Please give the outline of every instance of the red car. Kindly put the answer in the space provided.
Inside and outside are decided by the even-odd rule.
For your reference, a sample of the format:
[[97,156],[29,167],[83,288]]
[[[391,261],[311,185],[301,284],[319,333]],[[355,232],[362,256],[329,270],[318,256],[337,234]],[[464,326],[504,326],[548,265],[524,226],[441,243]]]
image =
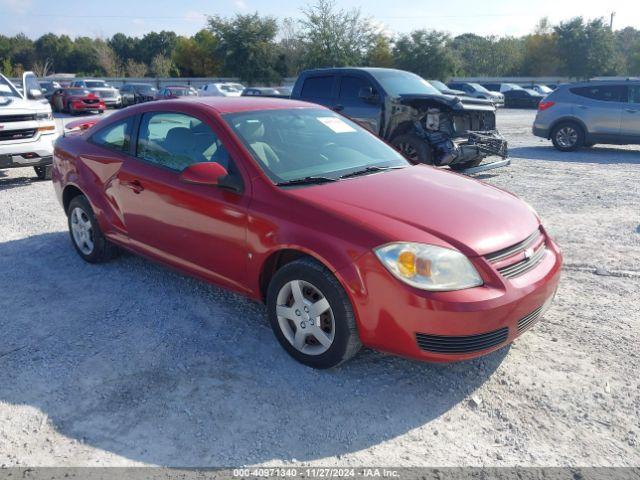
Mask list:
[[353,356],[362,345],[404,356],[433,361],[463,360],[482,355],[508,344],[539,320],[553,298],[560,276],[562,255],[530,206],[509,193],[464,176],[428,166],[410,164],[398,152],[360,126],[325,107],[284,99],[202,97],[137,105],[114,114],[56,142],[52,175],[56,193],[67,215],[72,242],[79,255],[88,262],[103,262],[121,247],[265,303],[275,335],[284,348],[300,362],[320,369],[335,366]]
[[50,101],[52,108],[55,112],[66,112],[72,114],[90,111],[96,111],[102,114],[106,109],[105,103],[101,98],[87,90],[80,88],[62,88],[55,91],[52,95]]
[[155,98],[156,100],[177,99],[175,98],[198,96],[197,91],[191,87],[187,86],[168,86],[161,89],[156,93]]

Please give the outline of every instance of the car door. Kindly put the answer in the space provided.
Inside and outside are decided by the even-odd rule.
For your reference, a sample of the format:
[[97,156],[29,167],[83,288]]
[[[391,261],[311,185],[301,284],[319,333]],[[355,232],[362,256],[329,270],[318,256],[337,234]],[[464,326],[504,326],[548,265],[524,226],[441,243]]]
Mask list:
[[[333,107],[335,111],[340,112],[369,130],[376,134],[379,134],[381,123],[381,113],[380,96],[371,82],[364,76],[350,74],[341,76],[340,81],[337,104]],[[361,98],[361,93],[368,90],[374,93],[374,97],[368,100]]]
[[180,178],[181,171],[191,164],[201,162],[217,162],[222,164],[230,174],[242,177],[238,167],[229,156],[211,119],[205,119],[181,112],[146,112],[139,117],[135,152],[123,164],[117,176],[118,188],[117,198],[131,244],[140,251],[197,275],[239,290],[244,290],[246,263],[246,230],[248,195],[213,186],[184,183]]
[[574,115],[583,121],[586,126],[591,135],[616,136],[620,134],[623,107],[627,107],[626,96],[626,87],[619,85],[605,85],[596,84],[592,85],[570,88],[570,92],[574,95],[574,105],[573,109]]
[[622,112],[621,129],[622,135],[628,136],[633,141],[640,142],[640,85],[628,85],[628,102],[624,107]]

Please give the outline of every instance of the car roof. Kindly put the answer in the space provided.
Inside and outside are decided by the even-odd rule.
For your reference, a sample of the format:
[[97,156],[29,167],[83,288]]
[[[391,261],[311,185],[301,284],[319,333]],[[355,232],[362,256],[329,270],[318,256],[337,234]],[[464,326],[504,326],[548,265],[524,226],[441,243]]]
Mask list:
[[[208,108],[220,114],[234,113],[251,111],[270,110],[301,108],[311,108],[329,110],[322,106],[307,102],[293,100],[286,98],[260,97],[259,96],[253,97],[183,97],[179,99],[164,101],[162,107],[165,108],[172,104],[183,106],[197,104]],[[137,113],[144,112],[148,109],[153,110],[157,104],[154,102],[148,102],[129,107],[125,110]]]

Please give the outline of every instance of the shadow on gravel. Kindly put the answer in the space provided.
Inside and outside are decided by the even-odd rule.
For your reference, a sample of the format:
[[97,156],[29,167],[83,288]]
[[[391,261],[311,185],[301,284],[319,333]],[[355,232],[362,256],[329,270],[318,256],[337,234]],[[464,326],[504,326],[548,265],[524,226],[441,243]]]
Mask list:
[[563,152],[557,151],[553,146],[542,146],[538,147],[514,147],[509,149],[509,154],[511,158],[516,158],[552,161],[556,162],[581,163],[616,164],[640,164],[640,150],[633,150],[611,147],[596,147],[581,149],[574,152]]
[[[489,378],[507,354],[508,348],[478,360],[449,365],[433,365],[405,360],[366,350],[349,363],[331,371],[314,371],[291,360],[277,343],[268,326],[262,305],[165,269],[133,255],[124,255],[106,265],[86,265],[73,251],[66,231],[0,243],[0,330],[0,402],[35,407],[48,418],[48,424],[62,435],[132,460],[174,466],[212,466],[260,463],[272,460],[312,460],[357,451],[388,441],[445,414]],[[33,437],[47,423],[39,418],[20,419],[14,409],[15,433],[3,426],[5,436],[19,438],[25,424]]]

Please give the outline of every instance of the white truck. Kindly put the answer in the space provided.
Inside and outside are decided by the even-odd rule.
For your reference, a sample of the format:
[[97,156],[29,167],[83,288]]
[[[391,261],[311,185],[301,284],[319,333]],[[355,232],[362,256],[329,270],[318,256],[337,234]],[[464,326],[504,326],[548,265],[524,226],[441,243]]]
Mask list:
[[241,96],[242,92],[245,88],[244,85],[238,83],[224,82],[219,82],[215,83],[210,83],[205,85],[201,88],[198,91],[199,96],[225,96],[234,97]]
[[10,168],[33,167],[39,179],[51,179],[51,168],[54,143],[59,134],[50,105],[44,97],[36,76],[31,72],[26,72],[22,78],[22,93],[4,76],[0,74],[0,169]]

